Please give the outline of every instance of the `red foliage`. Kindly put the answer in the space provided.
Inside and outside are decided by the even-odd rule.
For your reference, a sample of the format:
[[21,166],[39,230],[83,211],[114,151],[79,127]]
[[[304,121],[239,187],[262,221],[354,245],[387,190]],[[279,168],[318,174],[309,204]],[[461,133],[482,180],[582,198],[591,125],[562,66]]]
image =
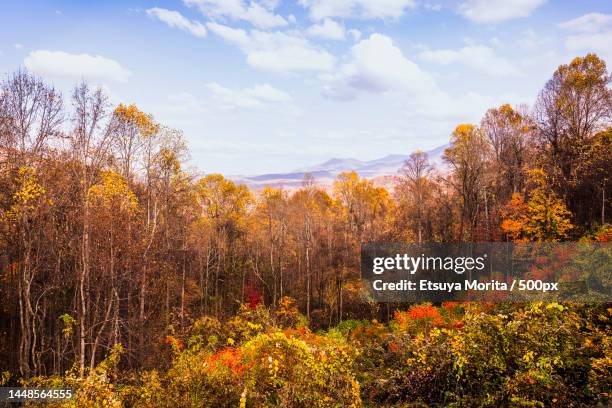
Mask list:
[[213,369],[218,363],[230,369],[234,374],[241,375],[245,371],[246,367],[242,362],[242,358],[240,354],[236,348],[227,347],[223,349],[212,355],[207,359],[207,363],[209,363],[209,369]]
[[248,305],[251,309],[255,309],[256,307],[262,303],[262,296],[260,292],[256,287],[252,286],[248,286],[245,290],[245,300]]

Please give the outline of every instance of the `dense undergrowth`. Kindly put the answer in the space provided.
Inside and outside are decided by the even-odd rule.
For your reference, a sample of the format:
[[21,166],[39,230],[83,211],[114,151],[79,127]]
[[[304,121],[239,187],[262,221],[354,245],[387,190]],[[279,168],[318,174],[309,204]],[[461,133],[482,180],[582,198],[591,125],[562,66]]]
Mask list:
[[440,406],[461,407],[486,406],[539,407],[608,406],[612,384],[611,308],[607,305],[543,303],[515,304],[477,304],[445,303],[441,305],[421,304],[397,311],[390,322],[348,320],[326,331],[312,332],[290,298],[285,298],[278,309],[270,310],[261,305],[243,305],[235,317],[225,323],[206,316],[196,321],[184,335],[167,336],[164,340],[169,350],[168,369],[133,372],[121,369],[122,347],[117,344],[102,363],[82,376],[75,369],[62,377],[37,377],[26,381],[29,386],[70,387],[76,389],[76,397],[68,402],[47,404],[46,407],[282,407]]

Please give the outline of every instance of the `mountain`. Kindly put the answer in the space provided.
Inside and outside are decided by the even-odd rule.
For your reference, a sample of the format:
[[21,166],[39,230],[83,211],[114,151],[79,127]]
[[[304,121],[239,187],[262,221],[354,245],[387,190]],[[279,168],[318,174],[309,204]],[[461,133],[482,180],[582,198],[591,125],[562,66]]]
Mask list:
[[313,166],[296,170],[296,172],[309,172],[311,173],[319,171],[325,171],[333,173],[336,172],[341,173],[339,172],[347,171],[347,169],[356,169],[364,166],[367,162],[355,159],[350,158],[346,159],[336,158],[331,159],[318,165]]
[[[333,158],[317,165],[302,168],[286,173],[274,173],[250,176],[229,176],[232,180],[240,184],[245,184],[254,190],[267,186],[289,188],[287,189],[299,188],[305,175],[309,174],[313,176],[318,184],[324,186],[330,186],[338,174],[347,171],[356,171],[359,175],[374,180],[375,184],[388,185],[410,155],[392,154],[381,158],[368,161],[364,161],[352,158]],[[446,168],[442,158],[443,152],[449,145],[444,145],[425,152],[428,154],[430,163],[440,169]]]

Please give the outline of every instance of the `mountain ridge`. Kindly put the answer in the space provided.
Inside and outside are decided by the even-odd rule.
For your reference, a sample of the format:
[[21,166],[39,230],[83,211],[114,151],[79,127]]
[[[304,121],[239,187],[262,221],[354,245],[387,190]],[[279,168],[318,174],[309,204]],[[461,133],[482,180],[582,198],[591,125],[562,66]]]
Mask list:
[[[338,174],[348,171],[356,171],[360,176],[379,181],[383,184],[387,184],[389,177],[397,175],[399,170],[410,155],[390,154],[380,158],[366,161],[353,158],[331,158],[321,163],[296,169],[286,173],[269,173],[258,175],[235,175],[227,177],[239,184],[245,184],[250,188],[256,190],[267,186],[279,188],[299,188],[305,175],[310,173],[318,184],[329,187]],[[444,150],[450,145],[446,144],[424,152],[428,154],[430,163],[438,168],[445,167],[442,158]]]

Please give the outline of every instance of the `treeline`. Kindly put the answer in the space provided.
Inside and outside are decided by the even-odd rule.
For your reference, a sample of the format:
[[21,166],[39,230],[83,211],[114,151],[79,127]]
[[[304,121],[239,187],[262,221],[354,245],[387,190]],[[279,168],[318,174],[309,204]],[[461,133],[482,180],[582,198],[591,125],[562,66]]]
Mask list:
[[295,193],[272,188],[254,192],[215,173],[201,177],[183,167],[188,153],[181,132],[164,126],[133,105],[110,106],[103,91],[80,82],[68,99],[47,83],[23,70],[7,75],[0,86],[0,368],[25,377],[62,373],[75,364],[82,374],[87,367],[95,367],[118,342],[125,349],[124,364],[129,368],[158,366],[165,335],[179,336],[204,314],[222,320],[234,315],[242,303],[277,306],[285,296],[293,297],[312,328],[326,327],[350,318],[387,318],[392,310],[361,302],[359,291],[359,244],[370,241],[442,242],[508,240],[550,241],[611,238],[609,185],[612,166],[612,94],[605,62],[591,53],[557,69],[531,109],[506,105],[488,110],[479,125],[460,124],[451,135],[451,146],[443,153],[447,168],[434,169],[425,153],[413,152],[398,176],[392,193],[353,173],[340,173],[330,192],[308,177]]

